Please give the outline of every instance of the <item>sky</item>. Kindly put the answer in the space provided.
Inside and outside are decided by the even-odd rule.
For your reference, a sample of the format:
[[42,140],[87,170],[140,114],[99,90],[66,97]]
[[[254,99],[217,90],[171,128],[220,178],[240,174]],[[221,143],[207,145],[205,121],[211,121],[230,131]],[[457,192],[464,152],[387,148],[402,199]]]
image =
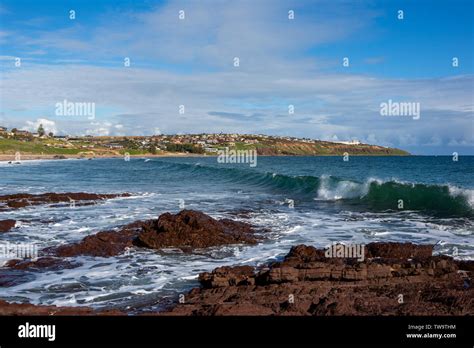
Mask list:
[[[0,0],[0,126],[34,131],[41,122],[47,131],[65,135],[138,135],[196,133],[244,133],[292,136],[341,141],[356,139],[362,142],[400,148],[421,155],[449,155],[456,152],[462,155],[474,155],[474,2],[470,0],[395,0],[373,1],[304,0],[160,1],[104,0],[90,1],[68,0]],[[381,115],[381,104],[390,102],[419,104],[420,116]],[[72,103],[89,103],[94,105],[95,115],[57,113],[57,104],[65,101]]]

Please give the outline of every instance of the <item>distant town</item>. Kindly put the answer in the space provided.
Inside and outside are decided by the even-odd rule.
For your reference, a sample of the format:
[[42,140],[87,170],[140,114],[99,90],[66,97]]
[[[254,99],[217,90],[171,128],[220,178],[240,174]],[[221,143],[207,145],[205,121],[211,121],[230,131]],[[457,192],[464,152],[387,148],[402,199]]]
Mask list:
[[82,156],[86,157],[122,155],[126,153],[133,155],[142,155],[146,154],[159,155],[185,154],[206,155],[215,155],[221,149],[255,149],[259,155],[339,155],[347,152],[352,154],[397,155],[407,155],[405,151],[374,145],[363,144],[356,140],[330,142],[306,138],[301,138],[286,136],[273,136],[257,134],[202,134],[187,134],[140,136],[69,136],[57,135],[45,131],[41,124],[35,132],[14,128],[10,129],[0,126],[0,154],[11,154],[17,151],[34,154],[58,154]]

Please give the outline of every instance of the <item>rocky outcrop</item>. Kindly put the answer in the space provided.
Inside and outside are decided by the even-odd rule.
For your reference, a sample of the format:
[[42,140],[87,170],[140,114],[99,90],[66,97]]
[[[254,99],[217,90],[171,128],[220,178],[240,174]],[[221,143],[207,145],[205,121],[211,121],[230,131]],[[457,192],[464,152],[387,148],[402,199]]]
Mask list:
[[139,232],[133,227],[137,224],[132,225],[128,225],[119,231],[104,231],[86,237],[78,243],[68,244],[53,248],[49,248],[44,251],[47,253],[51,253],[56,256],[63,257],[70,257],[80,255],[84,255],[106,257],[114,256],[122,253],[127,248],[133,246],[133,242]]
[[27,259],[19,260],[21,259],[16,259],[8,261],[5,266],[13,269],[20,270],[27,270],[34,271],[32,270],[51,271],[56,271],[64,269],[71,269],[80,266],[81,264],[77,262],[73,262],[59,258],[49,257],[41,257],[35,260]]
[[133,222],[117,230],[104,231],[86,237],[79,242],[43,250],[45,253],[60,257],[70,257],[80,255],[99,256],[103,257],[114,256],[124,252],[128,248],[135,246],[155,249],[168,248],[177,248],[189,253],[194,249],[230,244],[255,244],[257,239],[251,226],[245,223],[225,219],[217,220],[201,212],[189,210],[184,210],[176,214],[164,213],[157,219]]
[[371,243],[366,246],[366,257],[371,258],[377,257],[382,258],[395,258],[400,259],[423,258],[428,258],[432,256],[433,249],[433,245],[418,245],[410,243]]
[[151,222],[143,226],[143,231],[137,236],[136,245],[155,249],[175,247],[187,251],[198,248],[203,248],[231,244],[254,244],[258,241],[253,234],[253,228],[248,224],[227,219],[217,220],[199,211],[188,210],[184,210],[175,215],[168,213],[162,214],[159,219]]
[[201,284],[204,288],[214,288],[231,286],[248,285],[255,285],[255,279],[254,268],[250,266],[236,266],[234,267],[224,266],[215,269],[212,273],[204,272],[199,275],[199,280]]
[[115,310],[102,310],[104,311],[97,310],[87,307],[65,307],[49,306],[35,305],[27,303],[10,303],[0,299],[0,315],[17,316],[15,315],[30,316],[38,316],[61,315],[78,315],[82,316],[93,315],[124,315],[125,313]]
[[323,251],[310,246],[300,245],[293,247],[283,260],[257,269],[249,266],[223,267],[198,275],[201,286],[190,291],[185,297],[184,303],[179,303],[166,314],[175,315],[459,315],[474,314],[474,290],[471,286],[469,271],[460,272],[456,261],[447,256],[431,256],[432,246],[417,245],[404,243],[372,243],[367,246],[367,258],[361,262],[354,259],[326,258]]
[[96,201],[120,197],[127,197],[131,195],[127,193],[119,194],[100,194],[79,192],[81,193],[55,193],[33,194],[19,193],[21,194],[1,195],[0,198],[0,210],[20,209],[28,206],[66,202],[68,203],[73,202],[76,206],[79,205],[92,204]]
[[0,220],[0,232],[7,232],[11,230],[16,224],[16,220],[10,219],[6,219],[8,220]]
[[0,287],[10,287],[31,281],[35,279],[35,273],[47,271],[60,271],[75,268],[83,265],[79,262],[60,258],[46,256],[48,257],[40,257],[36,259],[14,259],[7,261],[4,267],[0,267]]

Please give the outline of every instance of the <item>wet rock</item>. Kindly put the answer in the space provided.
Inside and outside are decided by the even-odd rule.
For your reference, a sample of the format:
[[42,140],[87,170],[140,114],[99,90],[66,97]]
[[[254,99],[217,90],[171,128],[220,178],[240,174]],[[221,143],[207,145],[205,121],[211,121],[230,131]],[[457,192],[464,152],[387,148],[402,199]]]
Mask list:
[[28,200],[24,199],[20,199],[20,200],[11,201],[7,201],[6,204],[8,208],[17,209],[25,207],[31,205],[31,204]]
[[143,230],[138,236],[136,243],[139,246],[156,249],[173,247],[188,251],[192,249],[231,244],[254,244],[258,241],[253,234],[253,228],[248,224],[227,219],[217,220],[199,211],[188,210],[184,210],[175,215],[168,213],[162,214],[158,220],[151,221],[143,226]]
[[66,260],[58,258],[50,257],[42,257],[35,260],[27,259],[22,260],[16,259],[8,261],[5,266],[11,268],[19,270],[53,270],[55,271],[65,269],[70,269],[81,266],[81,264],[77,262],[73,262]]
[[242,315],[246,316],[267,315],[272,315],[274,314],[271,309],[264,306],[254,304],[249,302],[250,303],[226,304],[221,304],[216,306],[213,310],[212,315],[217,316],[237,316]]
[[70,257],[80,255],[84,255],[106,257],[113,256],[123,253],[126,249],[134,246],[158,249],[174,247],[186,251],[191,251],[195,248],[203,248],[220,245],[241,243],[254,244],[257,240],[253,235],[253,228],[247,224],[226,219],[216,220],[203,213],[194,211],[185,210],[175,215],[168,213],[163,214],[157,219],[142,221],[137,221],[112,231],[104,231],[86,237],[79,242],[45,249],[45,253],[60,257]]
[[313,247],[304,245],[298,245],[292,247],[289,252],[285,257],[285,262],[288,264],[295,262],[301,262],[305,263],[322,260],[325,258],[325,254],[323,250],[317,249]]
[[37,259],[16,259],[7,261],[4,267],[0,267],[0,287],[9,287],[14,286],[31,281],[36,277],[34,272],[53,271],[59,271],[67,269],[70,269],[81,266],[81,263],[62,259],[60,258],[46,257],[42,257]]
[[79,203],[83,201],[96,201],[121,197],[127,197],[131,195],[127,193],[121,194],[101,194],[78,192],[80,193],[55,193],[33,194],[19,193],[21,194],[1,195],[0,198],[0,210],[18,209],[29,206],[45,204],[49,204],[74,201]]
[[200,274],[201,287],[193,289],[186,295],[184,303],[180,303],[164,314],[179,315],[474,315],[474,288],[466,285],[466,277],[458,272],[458,262],[447,256],[432,256],[428,253],[432,246],[422,246],[407,244],[407,250],[399,249],[405,244],[397,243],[372,243],[370,249],[370,257],[361,262],[348,259],[324,258],[324,251],[310,246],[300,245],[293,247],[283,260],[257,269],[248,266],[220,267],[212,271]]
[[212,288],[229,286],[240,285],[251,285],[255,283],[254,268],[250,266],[241,266],[231,267],[226,266],[217,268],[210,273],[206,272],[200,274],[198,278],[203,287],[208,288]]
[[124,313],[117,310],[97,310],[87,307],[65,307],[49,306],[35,305],[27,303],[10,303],[0,299],[0,315],[7,315],[14,316],[18,315],[27,316],[38,316],[61,315],[124,315]]
[[0,220],[0,232],[7,232],[14,227],[15,227],[16,223],[16,220],[10,219],[6,219],[8,220]]
[[84,255],[106,257],[114,256],[122,253],[125,249],[133,246],[133,241],[136,237],[138,233],[136,227],[140,225],[137,222],[126,226],[119,231],[104,231],[86,237],[78,243],[64,245],[57,247],[45,249],[44,252],[53,254],[53,255],[61,257],[70,257],[80,255]]
[[285,266],[278,267],[272,267],[268,272],[266,279],[266,283],[276,283],[293,282],[298,281],[299,277],[299,271],[297,268]]
[[34,280],[35,278],[34,274],[20,270],[13,269],[4,267],[0,267],[0,287],[8,287],[15,286]]
[[459,269],[460,270],[464,271],[468,271],[474,274],[474,261],[472,260],[457,260],[456,263]]
[[411,243],[395,243],[371,243],[366,246],[366,257],[371,258],[377,257],[384,258],[400,259],[423,258],[427,258],[432,256],[433,245],[418,245]]

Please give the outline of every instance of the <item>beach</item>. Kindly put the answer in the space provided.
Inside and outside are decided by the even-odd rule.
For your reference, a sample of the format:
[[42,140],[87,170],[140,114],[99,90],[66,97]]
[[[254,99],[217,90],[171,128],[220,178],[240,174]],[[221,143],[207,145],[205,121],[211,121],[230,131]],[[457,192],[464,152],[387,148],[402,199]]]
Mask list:
[[[126,156],[120,155],[96,155],[92,156],[76,155],[57,155],[24,154],[20,154],[20,161],[37,160],[75,159],[85,159],[116,158],[120,158],[122,159]],[[149,158],[172,157],[199,157],[203,155],[179,153],[170,153],[168,154],[157,154],[135,155],[129,155],[130,158]],[[17,158],[15,154],[0,154],[0,162],[7,162],[12,161],[16,162]]]

